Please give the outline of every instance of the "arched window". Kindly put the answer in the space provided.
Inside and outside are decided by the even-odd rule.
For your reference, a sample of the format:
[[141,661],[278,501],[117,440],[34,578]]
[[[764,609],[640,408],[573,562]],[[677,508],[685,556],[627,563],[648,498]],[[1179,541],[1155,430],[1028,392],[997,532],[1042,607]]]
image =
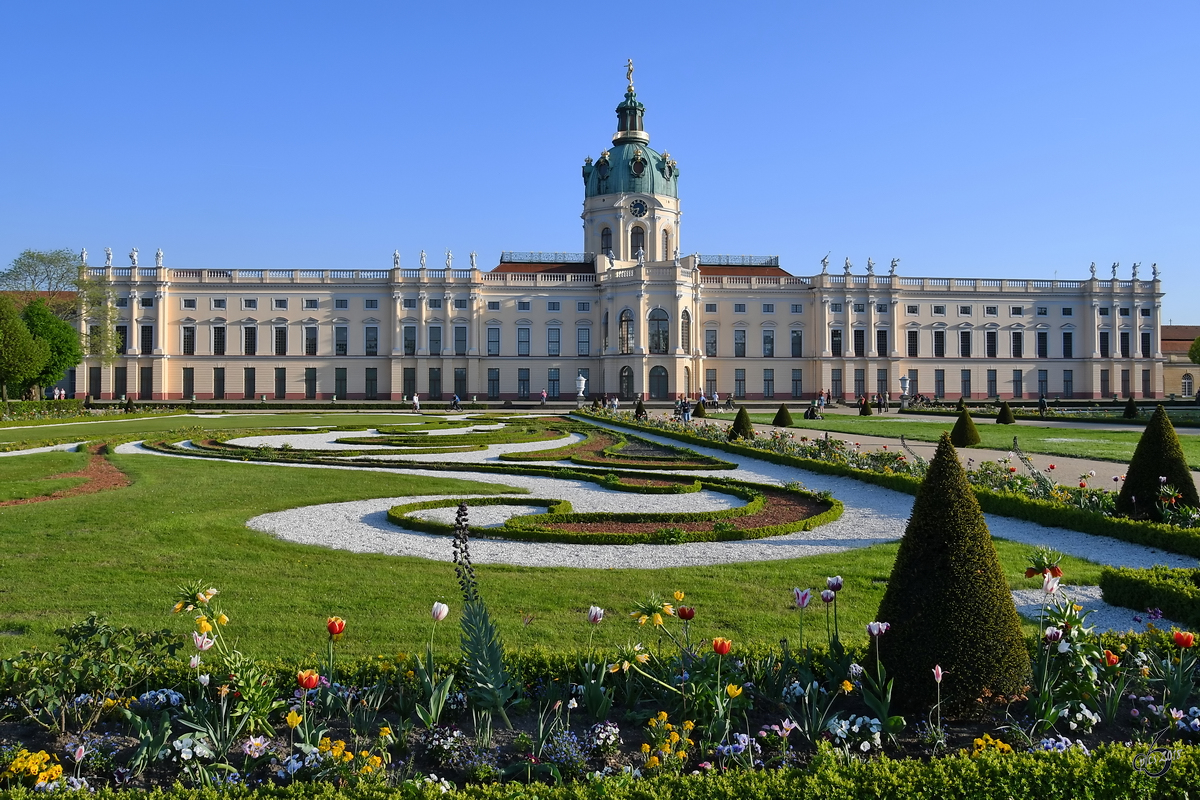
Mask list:
[[629,365],[621,368],[619,375],[619,393],[622,400],[632,400],[634,395],[633,382],[633,372]]
[[645,233],[643,228],[639,226],[635,226],[631,232],[630,259],[636,259],[638,251],[644,251],[645,239]]
[[667,354],[669,345],[669,325],[667,312],[661,309],[654,309],[649,316],[649,348],[651,353],[658,354]]
[[1194,380],[1191,373],[1186,373],[1182,376],[1181,385],[1182,394],[1186,397],[1191,397],[1194,393]]
[[634,346],[634,337],[633,316],[631,310],[627,309],[621,312],[619,320],[618,345],[618,351],[622,354],[629,354],[633,352]]
[[663,400],[668,399],[668,372],[663,366],[654,366],[649,373],[649,391],[651,400]]
[[672,260],[671,239],[671,233],[669,229],[664,229],[662,236],[662,260],[667,261]]
[[600,241],[601,254],[607,254],[612,248],[612,230],[608,227],[604,227],[601,233],[601,243]]
[[690,355],[691,351],[690,336],[691,319],[688,310],[684,309],[681,313],[680,344],[682,349],[686,355]]

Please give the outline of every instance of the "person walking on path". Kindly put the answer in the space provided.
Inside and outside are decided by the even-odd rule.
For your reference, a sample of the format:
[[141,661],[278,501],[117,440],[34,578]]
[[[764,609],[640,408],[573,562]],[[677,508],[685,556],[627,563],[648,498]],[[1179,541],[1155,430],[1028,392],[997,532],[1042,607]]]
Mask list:
[[540,395],[541,399],[541,404],[542,406],[546,405],[547,397],[547,389],[543,388]]
[[419,395],[416,393],[414,393],[412,398],[413,408],[413,412],[420,412],[420,406]]
[[1038,407],[1039,415],[1043,418],[1045,417],[1048,407],[1046,399],[1045,394],[1041,394],[1039,400]]

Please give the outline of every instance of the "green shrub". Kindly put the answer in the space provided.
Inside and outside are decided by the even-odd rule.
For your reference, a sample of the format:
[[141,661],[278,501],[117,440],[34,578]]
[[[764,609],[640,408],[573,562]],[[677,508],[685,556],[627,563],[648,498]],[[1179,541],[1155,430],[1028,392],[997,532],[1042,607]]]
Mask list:
[[1016,424],[1016,419],[1010,406],[1007,401],[1003,401],[1001,404],[1000,410],[996,420],[997,424]]
[[733,423],[729,429],[728,438],[731,441],[742,439],[753,440],[755,433],[753,426],[746,408],[743,405],[739,410]]
[[935,701],[936,687],[930,670],[938,664],[951,676],[941,684],[941,697],[949,708],[966,708],[987,691],[1008,696],[1019,692],[1027,683],[1030,662],[1019,619],[1004,572],[979,505],[948,435],[944,434],[917,496],[879,611],[878,620],[891,622],[891,630],[879,639],[880,656],[895,681],[895,695],[910,710],[927,708]]
[[634,415],[636,419],[645,419],[647,416],[647,412],[642,400],[639,398],[635,406]]
[[963,398],[961,395],[957,402],[955,407],[956,411],[961,412],[966,410],[966,405],[964,396]]
[[785,403],[781,404],[771,424],[776,427],[789,427],[793,425],[793,419]]
[[860,401],[859,410],[859,416],[872,416],[874,412],[873,411],[870,402],[865,400]]
[[1140,439],[1128,467],[1126,479],[1116,500],[1116,511],[1135,518],[1161,520],[1157,502],[1164,483],[1174,487],[1180,495],[1179,502],[1192,507],[1200,506],[1196,488],[1178,438],[1164,407],[1160,404],[1156,408]]
[[1165,617],[1189,626],[1200,627],[1200,568],[1171,568],[1164,566],[1155,566],[1149,569],[1104,567],[1099,582],[1105,602],[1139,611],[1150,608],[1159,608]]
[[1132,395],[1128,399],[1123,412],[1123,417],[1127,419],[1136,419],[1139,414],[1139,409]]
[[701,403],[697,403],[694,407],[692,413],[693,419],[701,419],[707,416],[704,405]]
[[957,421],[950,434],[950,441],[956,447],[967,447],[979,444],[981,439],[969,411],[963,408],[960,413]]

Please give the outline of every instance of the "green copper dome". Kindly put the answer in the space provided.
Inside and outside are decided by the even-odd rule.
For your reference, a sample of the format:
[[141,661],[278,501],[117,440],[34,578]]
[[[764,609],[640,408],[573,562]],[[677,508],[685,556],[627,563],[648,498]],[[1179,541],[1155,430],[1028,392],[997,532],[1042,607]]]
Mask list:
[[619,121],[617,133],[613,137],[613,147],[602,152],[598,159],[587,158],[583,167],[586,198],[609,194],[636,193],[654,194],[677,198],[678,167],[667,153],[660,153],[648,147],[649,137],[642,125],[644,110],[630,86],[623,101],[616,109]]

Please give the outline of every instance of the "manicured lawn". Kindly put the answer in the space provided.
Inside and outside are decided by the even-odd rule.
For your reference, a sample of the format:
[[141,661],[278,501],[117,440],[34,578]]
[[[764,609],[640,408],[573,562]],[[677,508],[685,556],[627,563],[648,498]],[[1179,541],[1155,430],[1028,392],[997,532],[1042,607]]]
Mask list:
[[85,453],[51,452],[18,457],[0,458],[0,502],[5,501],[50,495],[56,491],[78,485],[83,482],[85,478],[66,478],[50,479],[49,476],[83,470],[89,457]]
[[[980,448],[1009,450],[1015,435],[1022,450],[1033,453],[1114,461],[1127,465],[1142,433],[1142,427],[1132,427],[1128,430],[1095,430],[1092,426],[1046,428],[1020,424],[1000,426],[990,419],[976,419],[976,425],[982,440]],[[948,418],[944,421],[926,421],[892,415],[880,415],[869,417],[829,414],[822,420],[803,420],[801,406],[793,412],[794,428],[798,429],[897,438],[901,435],[913,440],[936,442],[943,431],[950,431],[956,419]],[[1180,440],[1189,464],[1193,469],[1200,469],[1200,436],[1180,435]],[[756,413],[750,415],[754,423],[771,424],[774,413]],[[709,414],[721,419],[732,420],[734,414]]]
[[[374,497],[404,497],[429,493],[493,493],[499,488],[448,478],[439,482],[396,474],[226,463],[137,455],[110,457],[134,481],[126,489],[0,509],[0,599],[0,656],[53,642],[53,631],[96,610],[118,624],[189,631],[191,622],[169,614],[176,586],[198,578],[220,588],[240,648],[257,656],[297,656],[323,649],[325,617],[336,613],[350,622],[342,650],[350,655],[391,654],[420,647],[429,631],[429,608],[436,599],[451,604],[453,624],[461,604],[451,564],[298,545],[247,529],[244,521],[258,514],[297,506]],[[693,631],[698,637],[725,635],[738,642],[770,645],[795,631],[797,620],[790,593],[792,586],[822,588],[826,575],[841,574],[847,582],[839,601],[846,640],[865,640],[864,625],[874,617],[896,550],[895,544],[796,560],[667,570],[590,570],[479,566],[480,588],[500,623],[509,647],[572,649],[586,645],[585,609],[594,604],[610,610],[597,633],[597,644],[654,643],[653,631],[638,628],[623,617],[631,602],[654,590],[666,597],[679,588],[698,609]],[[1012,585],[1031,586],[1022,576],[1026,546],[997,543]],[[1074,559],[1064,560],[1069,581],[1095,583],[1099,569]],[[821,609],[812,607],[808,631],[814,633],[824,625]],[[446,648],[456,641],[456,633],[445,629],[438,639]],[[29,456],[0,459],[12,470]]]

